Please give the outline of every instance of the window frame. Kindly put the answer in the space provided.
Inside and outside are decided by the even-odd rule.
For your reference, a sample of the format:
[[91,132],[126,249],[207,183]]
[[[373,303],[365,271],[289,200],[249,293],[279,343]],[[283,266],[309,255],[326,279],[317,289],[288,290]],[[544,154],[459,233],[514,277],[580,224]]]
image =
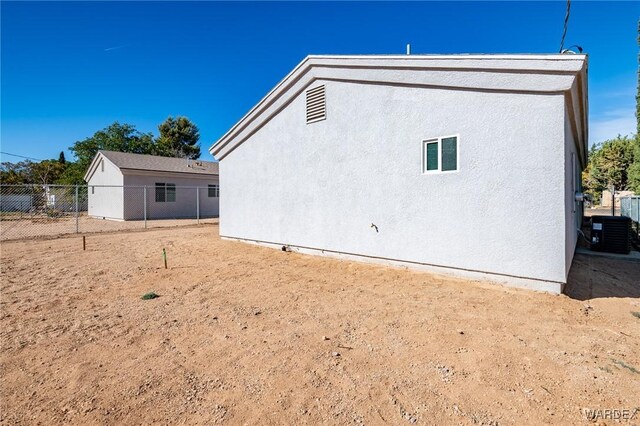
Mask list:
[[[176,202],[177,196],[177,189],[175,184],[173,183],[166,183],[165,186],[165,202]],[[172,198],[171,200],[169,196],[171,192],[173,196],[173,200]]]
[[[159,182],[155,182],[154,189],[154,203],[161,203],[176,202],[177,195],[177,191],[176,186],[174,183]],[[172,189],[173,197],[172,201],[169,198],[169,192],[170,187]],[[159,197],[160,193],[163,196]]]
[[[207,189],[208,189],[207,196],[209,198],[219,198],[220,196],[220,185],[218,184],[208,184]],[[212,197],[211,192],[213,189],[214,194]]]
[[[440,174],[457,173],[460,169],[460,134],[451,134],[453,135],[448,135],[423,139],[421,143],[421,157],[422,173],[423,175],[432,174]],[[455,170],[442,170],[442,139],[456,138],[456,166]],[[427,145],[433,143],[437,143],[438,161],[438,168],[433,170],[427,170]]]

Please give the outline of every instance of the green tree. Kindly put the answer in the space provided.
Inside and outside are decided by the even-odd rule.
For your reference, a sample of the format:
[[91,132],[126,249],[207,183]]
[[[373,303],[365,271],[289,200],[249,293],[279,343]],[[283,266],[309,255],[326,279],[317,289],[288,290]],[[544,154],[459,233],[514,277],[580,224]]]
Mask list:
[[6,185],[16,185],[29,183],[28,171],[30,166],[31,161],[22,161],[17,163],[5,162],[0,163],[0,183]]
[[160,134],[156,141],[155,151],[156,155],[185,158],[196,159],[200,157],[201,153],[200,147],[198,142],[200,137],[199,130],[197,126],[187,118],[179,116],[175,118],[169,117],[162,123],[158,127]]
[[583,173],[583,180],[585,192],[591,195],[594,200],[600,199],[602,191],[611,185],[615,186],[616,190],[630,190],[629,171],[631,166],[634,161],[635,138],[623,137],[619,135],[616,138],[594,146],[589,150],[589,161],[586,169]]
[[74,154],[80,167],[84,173],[99,150],[107,150],[143,154],[152,154],[154,151],[154,145],[152,133],[141,133],[136,130],[135,126],[127,124],[121,124],[115,121],[113,124],[97,132],[92,136],[83,140],[75,142],[70,149]]
[[55,183],[65,171],[65,165],[55,160],[45,160],[37,163],[32,163],[29,172],[31,183],[45,185]]
[[65,154],[62,150],[59,155],[58,162],[62,164],[66,164]]
[[[640,194],[640,53],[638,56],[639,63],[637,76],[638,76],[636,103],[637,130],[634,143],[634,159],[632,164],[629,168],[628,172],[629,186],[636,194]],[[638,22],[638,36],[637,41],[640,49],[640,19]]]
[[55,160],[46,160],[39,162],[32,162],[27,160],[16,163],[11,163],[5,162],[0,165],[0,182],[3,184],[34,184],[43,185],[56,183],[65,171],[65,165]]
[[633,141],[633,150],[634,158],[633,162],[630,166],[628,172],[628,183],[629,189],[635,192],[635,194],[640,195],[640,134],[636,134],[636,135]]
[[69,163],[66,163],[66,167],[63,173],[59,177],[55,183],[67,185],[81,185],[85,184],[84,175],[86,171],[86,167],[82,166],[79,162],[73,162]]

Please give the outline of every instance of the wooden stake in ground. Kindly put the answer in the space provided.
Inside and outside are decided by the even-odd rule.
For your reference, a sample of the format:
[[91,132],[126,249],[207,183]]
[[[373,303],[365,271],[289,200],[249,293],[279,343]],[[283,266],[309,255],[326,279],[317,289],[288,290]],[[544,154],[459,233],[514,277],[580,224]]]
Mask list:
[[86,251],[86,236],[83,235],[82,240],[83,238],[83,251]]
[[166,270],[167,268],[167,261],[166,250],[167,249],[163,248],[163,252],[164,266]]

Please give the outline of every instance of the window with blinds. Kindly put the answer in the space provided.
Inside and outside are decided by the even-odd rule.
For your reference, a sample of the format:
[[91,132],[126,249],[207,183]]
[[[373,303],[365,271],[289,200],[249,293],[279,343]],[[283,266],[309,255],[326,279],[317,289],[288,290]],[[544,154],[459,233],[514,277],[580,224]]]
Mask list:
[[306,95],[306,120],[307,124],[317,122],[326,119],[326,107],[325,86],[323,85],[307,90]]
[[208,186],[208,197],[211,198],[219,198],[219,185],[217,184],[211,184],[209,185]]
[[176,185],[171,183],[155,183],[155,202],[176,202]]

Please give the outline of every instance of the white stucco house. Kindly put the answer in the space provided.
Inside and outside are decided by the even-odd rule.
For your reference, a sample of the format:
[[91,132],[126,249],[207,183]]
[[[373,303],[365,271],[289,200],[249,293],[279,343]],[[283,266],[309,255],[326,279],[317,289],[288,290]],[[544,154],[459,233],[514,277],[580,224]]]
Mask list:
[[88,185],[88,215],[91,217],[116,220],[138,220],[146,218],[151,219],[195,218],[198,213],[200,217],[217,217],[219,213],[219,189],[218,163],[202,161],[100,150],[95,156],[84,177]]
[[308,56],[233,127],[209,149],[220,162],[221,190],[220,235],[227,238],[312,253],[416,268],[561,293],[571,265],[582,215],[580,174],[587,161],[587,56],[574,54],[550,55]]

